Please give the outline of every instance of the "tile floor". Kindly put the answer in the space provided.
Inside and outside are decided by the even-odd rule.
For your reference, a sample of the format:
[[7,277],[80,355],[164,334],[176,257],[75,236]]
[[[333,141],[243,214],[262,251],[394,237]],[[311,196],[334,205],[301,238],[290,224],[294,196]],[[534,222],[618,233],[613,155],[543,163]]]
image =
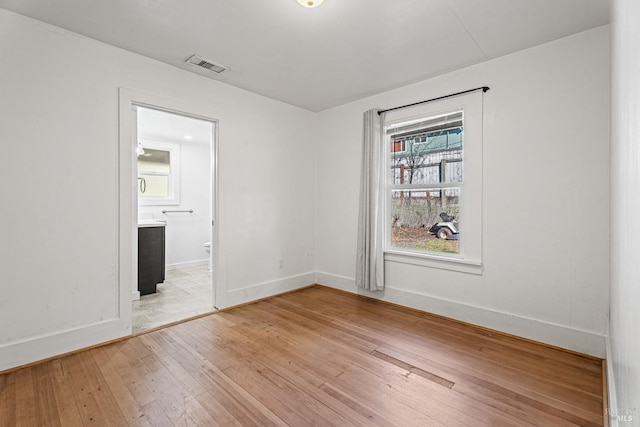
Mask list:
[[215,311],[212,305],[212,296],[211,273],[206,266],[187,268],[167,271],[164,283],[158,284],[156,293],[143,296],[138,300],[133,302],[133,314],[132,325],[134,334],[163,325],[199,315]]

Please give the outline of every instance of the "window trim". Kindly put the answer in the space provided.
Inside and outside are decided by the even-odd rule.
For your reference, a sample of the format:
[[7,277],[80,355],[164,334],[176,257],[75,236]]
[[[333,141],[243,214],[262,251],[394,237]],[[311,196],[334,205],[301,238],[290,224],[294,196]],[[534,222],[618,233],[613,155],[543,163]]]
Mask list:
[[[150,149],[166,151],[170,152],[169,193],[169,197],[147,197],[138,195],[138,204],[144,206],[175,206],[180,204],[180,151],[181,145],[174,142],[159,141],[143,138],[139,138],[140,143],[144,149]],[[139,176],[140,172],[137,168],[137,161],[136,163],[136,175]]]
[[384,251],[384,257],[385,261],[393,262],[411,265],[449,270],[478,275],[482,275],[483,271],[483,267],[482,262],[442,256],[389,249]]
[[[464,166],[462,183],[438,183],[437,187],[459,187],[461,192],[460,210],[459,214],[465,235],[460,241],[460,253],[454,254],[409,250],[391,246],[391,191],[401,186],[389,184],[388,174],[390,163],[389,149],[385,149],[383,169],[385,172],[382,193],[385,214],[384,223],[385,236],[383,249],[385,260],[458,271],[482,275],[482,142],[483,136],[482,105],[483,93],[479,91],[409,108],[386,113],[383,125],[383,144],[387,147],[390,141],[386,129],[395,123],[417,120],[422,117],[441,115],[459,109],[463,111],[463,158]],[[411,184],[412,187],[419,184]]]

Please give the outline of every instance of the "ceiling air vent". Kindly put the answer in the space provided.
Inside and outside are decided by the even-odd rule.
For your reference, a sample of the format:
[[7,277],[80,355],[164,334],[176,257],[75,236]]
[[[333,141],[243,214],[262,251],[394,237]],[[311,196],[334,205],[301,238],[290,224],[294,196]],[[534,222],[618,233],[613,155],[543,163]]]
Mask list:
[[219,74],[223,73],[226,69],[224,66],[210,62],[197,55],[193,54],[190,58],[186,60],[187,63],[195,65],[206,69],[215,73]]

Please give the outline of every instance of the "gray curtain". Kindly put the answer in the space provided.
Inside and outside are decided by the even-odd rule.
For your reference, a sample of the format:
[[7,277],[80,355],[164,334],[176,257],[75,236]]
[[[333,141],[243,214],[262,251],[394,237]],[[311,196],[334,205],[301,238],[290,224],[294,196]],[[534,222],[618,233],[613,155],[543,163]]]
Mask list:
[[383,205],[382,187],[384,183],[383,158],[382,129],[383,115],[379,115],[377,110],[369,110],[364,113],[363,128],[363,139],[358,233],[356,265],[356,285],[361,288],[372,291],[380,291],[384,289],[384,270],[383,247],[384,240]]

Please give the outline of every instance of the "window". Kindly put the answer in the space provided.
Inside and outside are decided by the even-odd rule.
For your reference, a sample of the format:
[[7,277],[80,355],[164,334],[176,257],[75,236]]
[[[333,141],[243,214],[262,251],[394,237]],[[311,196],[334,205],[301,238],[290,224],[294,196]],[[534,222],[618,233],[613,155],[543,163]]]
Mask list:
[[392,152],[404,152],[405,150],[405,141],[400,139],[396,140],[394,140],[392,147]]
[[387,145],[384,169],[386,173],[386,253],[449,260],[460,263],[480,264],[481,260],[482,124],[482,92],[465,95],[388,113],[385,119],[383,140]]
[[144,152],[138,156],[137,161],[138,173],[137,186],[138,198],[141,205],[175,205],[179,204],[179,144],[152,142],[140,142]]

